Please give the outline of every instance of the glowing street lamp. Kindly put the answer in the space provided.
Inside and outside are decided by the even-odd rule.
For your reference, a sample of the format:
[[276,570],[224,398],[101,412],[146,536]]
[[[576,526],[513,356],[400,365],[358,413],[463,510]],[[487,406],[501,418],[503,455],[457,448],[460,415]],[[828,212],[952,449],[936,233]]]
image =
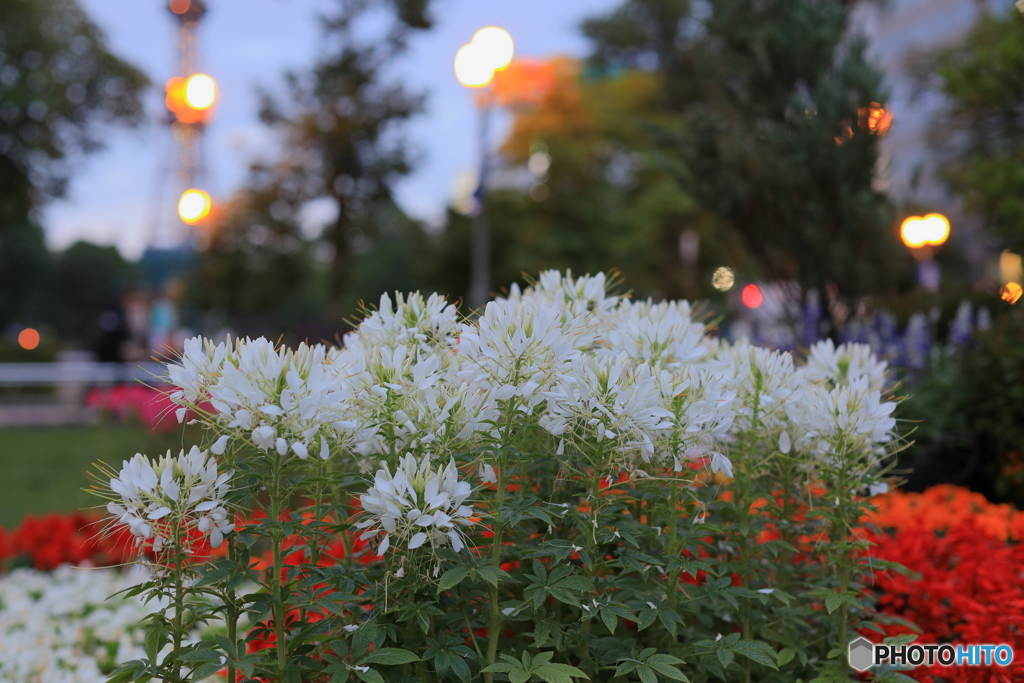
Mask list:
[[473,88],[481,88],[489,85],[495,73],[508,67],[514,54],[514,43],[509,33],[504,29],[492,26],[481,29],[475,33],[470,43],[462,46],[456,54],[454,65],[456,77],[463,86]]
[[[472,229],[471,250],[471,273],[468,297],[470,306],[475,309],[481,307],[487,300],[490,287],[490,231],[484,207],[486,192],[486,179],[489,163],[487,147],[487,135],[491,104],[490,98],[485,96],[480,99],[480,149],[481,157],[478,187],[475,193],[476,207]],[[485,88],[492,82],[495,73],[508,67],[514,55],[514,43],[509,33],[502,28],[491,26],[477,30],[470,42],[462,46],[455,55],[454,66],[455,75],[460,84],[468,88]]]
[[923,217],[913,216],[906,218],[901,225],[900,232],[901,238],[905,245],[913,249],[917,249],[928,246],[940,246],[948,239],[950,232],[950,224],[947,218],[941,214],[933,213]]
[[929,291],[938,291],[941,275],[938,265],[933,258],[934,249],[945,243],[950,235],[950,222],[943,214],[932,213],[924,216],[910,216],[903,221],[900,228],[900,236],[904,244],[910,248],[918,263],[918,280]]
[[199,222],[209,214],[212,207],[212,201],[209,194],[202,190],[191,188],[183,193],[179,199],[178,204],[178,214],[182,221],[191,225]]

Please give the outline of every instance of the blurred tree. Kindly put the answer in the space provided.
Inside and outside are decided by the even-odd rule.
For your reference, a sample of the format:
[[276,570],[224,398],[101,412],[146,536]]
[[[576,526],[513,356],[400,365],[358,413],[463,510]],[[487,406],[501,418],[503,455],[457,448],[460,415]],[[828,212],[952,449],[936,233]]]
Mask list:
[[93,342],[100,329],[122,324],[102,317],[107,313],[120,314],[120,300],[124,293],[138,284],[139,274],[133,265],[125,261],[116,248],[79,241],[53,257],[43,296],[46,320],[54,324],[61,339],[84,343]]
[[322,287],[324,268],[314,260],[313,245],[302,233],[299,217],[301,205],[291,185],[278,185],[272,169],[255,166],[246,187],[215,218],[208,247],[199,254],[190,283],[189,302],[215,319],[243,329],[243,333],[273,335],[301,320],[315,317],[323,313]]
[[0,329],[19,316],[26,315],[33,292],[37,292],[46,275],[46,252],[34,209],[50,198],[63,194],[74,156],[96,150],[100,146],[98,136],[101,124],[118,123],[137,124],[143,112],[138,93],[148,84],[144,74],[109,53],[99,29],[89,20],[75,0],[4,0],[0,5]]
[[1013,7],[1005,16],[994,16],[983,12],[975,25],[960,44],[921,57],[915,65],[920,82],[941,92],[948,98],[948,107],[933,123],[932,138],[945,156],[939,173],[965,201],[966,207],[980,214],[990,229],[1016,251],[1024,249],[1024,16]]
[[661,106],[684,123],[664,130],[661,148],[680,159],[681,183],[693,193],[698,203],[715,217],[713,236],[727,240],[741,280],[766,279],[799,282],[802,286],[854,296],[888,291],[908,273],[910,260],[896,239],[892,208],[875,181],[882,125],[869,115],[872,104],[886,102],[880,73],[866,62],[864,40],[850,33],[848,22],[853,0],[767,0],[755,4],[745,0],[627,0],[617,11],[585,22],[583,31],[594,43],[593,65],[598,69],[635,67],[658,75]]
[[[387,70],[405,50],[410,34],[432,27],[428,0],[339,0],[339,12],[322,20],[328,47],[309,73],[287,74],[288,99],[264,97],[262,120],[284,132],[286,157],[272,169],[275,186],[291,189],[285,199],[302,203],[318,198],[329,198],[337,208],[335,217],[324,233],[330,264],[327,285],[328,312],[335,320],[347,315],[360,295],[357,279],[364,270],[356,265],[357,258],[382,245],[395,245],[388,232],[419,230],[400,214],[390,191],[395,180],[413,168],[408,143],[400,137],[397,126],[422,110],[423,97],[409,92],[400,84],[387,81]],[[391,274],[409,276],[422,269],[423,256],[401,248],[386,259],[392,264]],[[405,283],[388,279],[395,286]]]
[[[507,167],[497,173],[488,196],[488,211],[494,234],[493,282],[502,285],[547,268],[570,268],[577,273],[618,270],[635,293],[642,296],[695,297],[702,295],[697,259],[699,248],[688,251],[683,236],[688,230],[695,238],[707,219],[677,180],[686,170],[677,168],[679,159],[659,152],[654,136],[659,130],[675,128],[679,123],[655,105],[659,84],[653,74],[628,69],[613,76],[581,76],[578,62],[558,57],[542,65],[547,74],[527,79],[530,89],[538,81],[547,83],[540,94],[532,91],[524,104],[502,79],[517,80],[516,65],[497,76],[494,87],[499,103],[507,99],[515,113],[512,129],[500,150]],[[452,212],[443,236],[440,280],[447,292],[463,293],[467,278],[469,219]]]

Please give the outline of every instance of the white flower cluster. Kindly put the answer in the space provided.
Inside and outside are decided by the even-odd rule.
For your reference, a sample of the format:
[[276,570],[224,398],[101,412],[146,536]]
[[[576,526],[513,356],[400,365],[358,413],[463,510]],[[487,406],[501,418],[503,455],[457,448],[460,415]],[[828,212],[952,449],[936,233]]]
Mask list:
[[170,451],[156,461],[138,453],[129,461],[125,461],[118,475],[110,480],[110,487],[113,493],[120,496],[120,502],[109,502],[106,509],[141,542],[152,538],[154,552],[160,552],[175,527],[178,533],[184,534],[193,528],[209,536],[211,547],[219,547],[223,540],[223,535],[232,531],[234,526],[224,505],[224,497],[230,487],[230,473],[218,473],[216,461],[194,446],[187,454],[183,451],[175,458]]
[[[145,616],[165,605],[146,601],[145,597],[108,597],[144,581],[145,571],[139,567],[128,573],[109,568],[87,569],[62,566],[52,573],[20,568],[0,578],[0,683],[101,683],[108,679],[105,674],[122,662],[146,657],[143,645],[145,633],[137,626]],[[198,642],[202,636],[194,632],[188,642]]]
[[385,463],[376,473],[374,483],[361,497],[361,505],[368,517],[357,524],[357,528],[370,528],[361,534],[363,541],[384,534],[378,545],[378,554],[383,555],[394,542],[396,550],[403,547],[413,550],[427,543],[433,548],[450,545],[457,553],[465,546],[460,528],[474,524],[472,507],[463,504],[472,491],[470,484],[459,480],[458,471],[453,460],[446,466],[432,469],[429,454],[418,461],[410,454],[402,458],[393,476]]
[[732,473],[727,453],[740,434],[785,434],[781,442],[818,456],[853,447],[872,454],[893,436],[892,404],[881,400],[886,368],[865,346],[821,343],[811,349],[806,365],[795,364],[792,354],[711,338],[686,302],[638,302],[608,294],[605,275],[578,277],[549,270],[528,288],[512,287],[508,296],[489,303],[477,319],[460,321],[454,308],[437,295],[382,297],[379,308],[346,337],[343,349],[301,345],[295,352],[275,347],[265,340],[247,340],[216,346],[195,338],[169,374],[177,389],[171,397],[185,408],[208,402],[217,413],[209,421],[221,437],[211,450],[222,453],[227,439],[243,437],[265,452],[304,458],[312,451],[343,454],[364,472],[381,456],[394,465],[402,454],[432,452],[445,463],[455,448],[464,452],[501,443],[504,428],[526,419],[548,431],[565,457],[596,447],[615,455],[609,466],[636,467],[646,464],[679,469],[687,458],[709,457],[713,470]]
[[[329,446],[325,436],[327,427],[340,421],[343,386],[335,372],[343,368],[338,364],[326,362],[327,350],[323,345],[309,346],[301,343],[295,351],[277,346],[265,339],[228,341],[215,346],[210,341],[194,338],[186,341],[181,363],[169,365],[169,381],[178,388],[170,394],[171,400],[184,406],[202,409],[207,402],[216,412],[212,420],[221,435],[211,448],[216,456],[224,453],[231,439],[250,441],[256,448],[284,453],[292,452],[301,458],[307,458],[312,450],[325,459],[329,456]],[[183,419],[187,408],[182,406],[177,412],[179,420]]]

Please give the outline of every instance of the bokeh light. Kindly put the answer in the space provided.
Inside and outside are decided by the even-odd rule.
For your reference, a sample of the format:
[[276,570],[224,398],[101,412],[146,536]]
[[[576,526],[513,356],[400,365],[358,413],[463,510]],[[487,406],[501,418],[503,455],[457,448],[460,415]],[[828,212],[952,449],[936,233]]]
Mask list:
[[1021,297],[1024,292],[1024,287],[1015,282],[1010,282],[1002,287],[1000,294],[1001,298],[1011,304],[1015,304]]
[[728,291],[735,285],[735,275],[733,269],[723,266],[716,269],[712,276],[711,283],[714,288],[719,291]]
[[741,296],[742,303],[749,308],[757,308],[762,304],[764,299],[762,291],[760,287],[754,284],[749,284],[743,288]]
[[189,224],[194,224],[206,217],[209,214],[212,207],[212,201],[208,193],[202,190],[191,188],[182,193],[178,203],[178,214],[182,221]]
[[891,111],[888,106],[873,101],[870,106],[858,109],[858,124],[862,129],[866,129],[870,132],[879,135],[883,135],[888,132],[893,122],[893,116]]
[[511,62],[514,52],[514,43],[508,32],[498,27],[490,26],[477,31],[470,43],[462,46],[457,52],[454,63],[456,77],[463,86],[474,88],[487,86],[493,78],[495,72],[507,68]]
[[169,8],[172,13],[180,15],[185,13],[191,8],[191,0],[169,0]]
[[17,340],[20,347],[27,350],[32,350],[38,347],[40,340],[40,334],[35,328],[25,328],[19,334]]
[[216,83],[213,78],[206,74],[194,74],[187,79],[185,83],[184,94],[185,101],[190,108],[198,110],[202,110],[210,108],[214,103],[216,99],[217,89]]
[[551,157],[546,151],[536,151],[530,155],[527,166],[530,172],[536,176],[543,176],[549,170],[551,163]]
[[938,246],[942,244],[948,239],[950,232],[950,224],[947,218],[941,214],[933,213],[923,217],[911,216],[905,219],[901,225],[900,236],[905,245],[911,248],[920,248],[926,246]]
[[514,43],[510,34],[500,27],[490,26],[480,29],[475,33],[471,43],[476,46],[482,59],[495,71],[499,71],[508,67],[512,60],[514,53]]
[[477,52],[475,46],[471,44],[466,44],[460,48],[456,55],[454,65],[457,80],[465,87],[477,88],[486,86],[492,79],[494,70],[487,65]]

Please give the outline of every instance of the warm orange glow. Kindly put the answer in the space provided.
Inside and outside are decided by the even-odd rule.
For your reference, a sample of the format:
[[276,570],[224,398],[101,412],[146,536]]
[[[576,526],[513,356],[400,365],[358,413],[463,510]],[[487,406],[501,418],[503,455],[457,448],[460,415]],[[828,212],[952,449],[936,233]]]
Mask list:
[[923,217],[911,216],[905,219],[901,225],[900,236],[905,245],[914,249],[926,246],[938,246],[942,244],[948,239],[950,232],[950,224],[947,218],[941,214],[933,213]]
[[835,143],[840,146],[853,137],[854,133],[852,128],[848,122],[844,121],[841,126],[841,130],[840,134],[834,137]]
[[187,12],[191,6],[191,0],[169,0],[169,8],[172,13],[181,15]]
[[1002,287],[1000,294],[1001,298],[1011,304],[1015,304],[1021,297],[1024,292],[1024,287],[1015,282],[1010,282]]
[[749,284],[742,289],[741,299],[743,304],[749,308],[756,308],[763,304],[763,294],[761,288],[754,284]]
[[185,191],[181,196],[178,203],[178,214],[182,221],[188,224],[193,224],[198,222],[204,218],[209,214],[212,207],[212,201],[208,193],[202,190],[192,188]]
[[165,86],[166,95],[165,102],[167,107],[175,116],[179,122],[187,124],[205,123],[209,117],[217,98],[217,86],[213,78],[205,74],[196,74],[187,78],[174,77],[168,80]]
[[888,106],[876,102],[867,107],[863,107],[858,110],[859,119],[858,124],[861,128],[878,135],[883,135],[888,132],[893,122],[893,116]]
[[26,328],[20,332],[17,339],[20,347],[27,350],[32,350],[38,347],[40,340],[40,334],[36,329],[30,328]]
[[496,105],[514,107],[539,103],[558,87],[560,79],[576,79],[578,70],[577,64],[566,58],[562,57],[544,61],[528,58],[520,58],[511,63],[507,69],[494,74],[491,95]]
[[217,94],[217,88],[215,80],[207,74],[194,74],[186,80],[184,88],[184,96],[186,104],[193,109],[200,110],[208,109],[214,104]]

